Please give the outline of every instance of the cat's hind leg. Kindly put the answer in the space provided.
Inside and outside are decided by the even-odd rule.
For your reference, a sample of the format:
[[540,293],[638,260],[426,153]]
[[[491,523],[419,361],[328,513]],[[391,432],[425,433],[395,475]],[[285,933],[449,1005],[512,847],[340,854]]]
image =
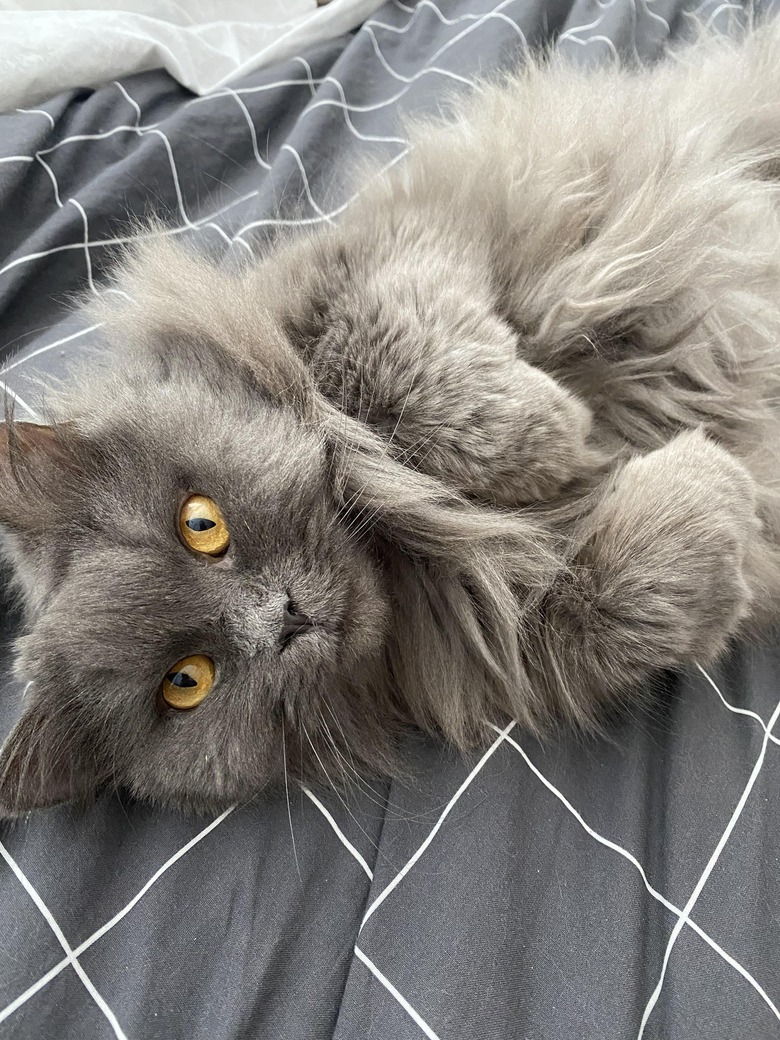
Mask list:
[[613,478],[578,531],[579,548],[569,570],[562,574],[544,597],[533,627],[528,657],[532,681],[556,712],[586,724],[594,719],[600,705],[623,700],[650,675],[694,660],[704,662],[719,655],[751,610],[752,592],[748,578],[748,558],[762,538],[756,514],[756,487],[749,473],[733,456],[697,431],[680,435],[664,447],[628,462]]

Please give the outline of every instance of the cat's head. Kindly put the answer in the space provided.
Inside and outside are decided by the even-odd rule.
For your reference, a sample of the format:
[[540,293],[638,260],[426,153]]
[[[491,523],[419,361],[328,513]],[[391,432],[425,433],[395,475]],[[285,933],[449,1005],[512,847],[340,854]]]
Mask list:
[[[244,328],[223,328],[219,341],[184,313],[155,314],[147,288],[144,311],[127,311],[148,327],[126,332],[123,357],[108,369],[94,362],[80,373],[80,383],[51,401],[52,426],[11,422],[0,426],[0,513],[5,545],[26,610],[27,626],[17,645],[17,673],[29,684],[22,717],[5,745],[0,764],[0,809],[15,812],[86,795],[102,784],[122,785],[141,797],[163,803],[206,808],[246,798],[288,768],[297,776],[339,769],[339,755],[381,760],[388,606],[384,580],[369,543],[352,533],[343,500],[337,498],[331,448],[307,402],[308,390],[294,359],[258,327],[252,330],[254,356],[264,358],[262,376],[239,355]],[[364,716],[369,695],[376,720]]]
[[248,798],[285,773],[343,784],[355,768],[391,769],[399,723],[414,722],[465,746],[522,694],[515,591],[538,580],[554,559],[533,522],[473,506],[432,478],[393,461],[383,441],[321,397],[271,305],[254,278],[233,277],[160,241],[134,251],[100,315],[114,348],[103,359],[90,359],[62,389],[46,390],[46,426],[15,422],[0,426],[0,542],[25,608],[25,628],[17,643],[17,675],[28,684],[21,718],[0,752],[0,816],[88,796],[102,786],[119,786],[158,804],[211,810]]

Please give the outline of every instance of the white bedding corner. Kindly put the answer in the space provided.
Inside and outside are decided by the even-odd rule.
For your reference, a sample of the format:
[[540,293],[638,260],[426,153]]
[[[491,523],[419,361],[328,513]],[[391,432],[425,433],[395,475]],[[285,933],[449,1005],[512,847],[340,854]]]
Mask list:
[[143,70],[164,67],[179,82],[197,94],[205,94],[263,66],[284,61],[313,44],[355,28],[380,6],[381,0],[333,0],[319,7],[316,0],[169,0],[98,0],[88,4],[65,0],[0,0],[0,112],[32,106],[68,88],[95,86]]

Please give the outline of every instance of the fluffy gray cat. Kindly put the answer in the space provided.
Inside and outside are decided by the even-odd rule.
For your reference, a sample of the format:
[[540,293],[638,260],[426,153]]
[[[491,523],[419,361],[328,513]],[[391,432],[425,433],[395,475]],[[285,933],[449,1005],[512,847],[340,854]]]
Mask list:
[[713,658],[748,627],[770,623],[780,601],[779,388],[780,376],[780,32],[774,24],[748,32],[740,43],[710,39],[652,69],[577,70],[548,55],[500,84],[485,84],[448,122],[411,128],[412,156],[397,173],[370,181],[338,227],[281,243],[248,269],[231,274],[155,235],[138,241],[100,312],[116,350],[51,399],[48,427],[7,421],[0,435],[0,520],[27,620],[18,644],[18,675],[31,682],[21,718],[1,751],[0,811],[7,816],[120,785],[157,804],[209,811],[249,797],[285,774],[343,784],[358,772],[398,770],[397,736],[412,723],[465,749],[484,739],[490,724],[509,716],[537,733],[557,720],[594,727],[608,709],[638,696],[654,673]]

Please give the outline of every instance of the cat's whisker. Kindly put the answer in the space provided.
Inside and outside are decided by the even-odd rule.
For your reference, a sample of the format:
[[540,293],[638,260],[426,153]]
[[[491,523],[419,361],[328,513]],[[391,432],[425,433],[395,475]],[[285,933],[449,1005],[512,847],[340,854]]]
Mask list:
[[423,351],[422,347],[418,353],[417,363],[414,372],[412,375],[406,395],[395,425],[386,443],[388,452],[400,427],[404,415],[417,377],[423,360]]
[[334,785],[317,749],[309,734],[308,730],[301,719],[301,729],[302,733],[306,738],[315,756],[325,778],[330,786],[331,791],[341,800],[344,807],[349,812],[348,807],[336,785]]
[[[423,360],[423,351],[422,346],[418,352],[416,365],[411,377],[405,398],[394,427],[379,457],[379,461],[387,458],[398,430],[402,421]],[[347,486],[353,469],[357,449],[353,449],[353,455],[349,469],[343,478],[343,484]],[[345,505],[345,509],[366,490],[369,482],[367,480],[362,488],[354,493]],[[363,383],[361,379],[357,420],[361,422]],[[372,395],[367,409],[366,416],[370,415],[370,410],[374,400]]]
[[345,530],[349,535],[353,535],[355,528],[359,526],[373,500],[373,497],[372,500],[361,506],[359,508],[349,519],[345,525]]
[[116,801],[121,805],[127,817],[127,814],[120,796],[119,773],[117,769],[117,758],[118,746],[115,742],[107,739],[107,735],[101,742],[103,747],[111,747],[111,787]]
[[[405,457],[401,460],[404,465],[410,465],[416,461],[421,449],[429,444],[428,450],[422,460],[424,461],[436,445],[435,439],[438,433],[447,425],[444,421],[440,423],[424,437],[414,444],[404,453]],[[411,468],[419,469],[418,464]]]
[[[435,438],[447,422],[440,422],[432,431],[415,443],[403,449],[394,457],[396,462],[415,470],[419,470],[419,465],[410,465],[417,459],[420,449],[426,444],[430,444],[422,459],[422,463],[436,446]],[[371,523],[381,513],[381,508],[376,509],[368,515],[367,514],[375,500],[375,495],[369,501],[365,503],[347,527],[349,534],[356,538],[369,532],[376,525]],[[367,481],[360,492],[356,492],[355,497],[362,493],[368,485]],[[358,522],[365,517],[365,523]]]
[[284,711],[281,712],[281,728],[282,738],[284,779],[287,809],[293,851],[296,868],[301,886],[303,885],[293,828],[289,791],[288,770],[287,766],[286,745],[285,728]]
[[[359,506],[351,517],[350,516],[345,525],[345,529],[348,533],[352,533],[353,529],[358,525],[375,499],[373,496],[369,501]],[[367,488],[369,482],[367,481],[361,489],[353,494],[347,502],[342,506],[341,515],[346,516],[351,508],[353,503]]]
[[[412,374],[412,378],[409,382],[409,389],[402,405],[391,434],[386,443],[384,449],[380,455],[380,462],[388,458],[392,444],[401,422],[406,412],[410,397],[422,363],[422,349],[420,348],[417,357],[417,363]],[[367,479],[366,482],[360,490],[353,496],[353,500],[363,494],[369,483]],[[344,483],[347,483],[349,473],[347,479]]]
[[350,535],[356,540],[363,534],[370,529],[372,521],[376,521],[382,507],[376,507],[373,511],[369,512],[372,502],[369,501],[359,515],[361,521],[357,526],[350,530]]
[[[356,789],[359,795],[378,807],[383,813],[387,813],[390,802],[386,799],[382,799],[381,794],[371,787],[354,767],[352,767],[338,747],[327,723],[322,714],[318,713],[320,722],[323,727],[341,773],[344,778],[344,789],[347,794],[350,790],[350,786]],[[340,798],[345,809],[358,827],[374,847],[378,850],[378,846],[361,824],[355,815],[348,807],[346,799],[337,788],[333,788],[334,793]],[[380,795],[379,798],[372,795]]]
[[[345,435],[347,423],[346,406],[346,392],[345,363],[342,357],[341,399],[340,409],[341,417],[341,421],[340,425],[341,433],[340,442],[344,443],[346,439]],[[336,451],[330,453],[328,468],[327,480],[330,483],[333,473],[336,456]]]
[[349,756],[353,769],[357,772],[352,754],[346,734],[342,725],[332,708],[327,698],[322,701],[326,709],[327,709],[339,730],[343,739],[346,751]]
[[[387,804],[371,796],[378,793],[364,779],[357,770],[346,758],[343,753],[338,747],[328,725],[321,712],[318,712],[319,718],[339,765],[340,770],[345,777],[345,786],[349,783],[354,784],[363,795],[370,801],[385,810]],[[353,775],[349,779],[345,768]]]
[[[357,447],[352,447],[349,469],[342,479],[344,485],[348,486],[349,479],[351,475],[357,455]],[[362,378],[359,385],[359,396],[357,412],[357,420],[360,424],[363,421],[362,416],[362,409],[364,384]],[[346,365],[344,359],[342,359],[342,387],[346,388]],[[344,427],[346,430],[346,404],[343,409],[344,419]],[[370,400],[366,415],[368,415],[370,408],[372,402]]]
[[[381,509],[377,508],[367,516],[367,514],[376,498],[372,497],[357,513],[346,526],[347,531],[355,538],[373,529],[372,523],[378,516]],[[434,440],[437,434],[447,423],[443,422],[436,426],[429,434],[422,438],[415,444],[399,452],[395,460],[407,466],[425,444],[430,443],[430,447],[423,460],[435,446]],[[360,492],[356,492],[356,496],[364,491],[368,485],[367,481]],[[413,469],[419,469],[419,466],[409,466]]]
[[354,783],[354,779],[349,776],[348,768],[349,764],[338,748],[323,716],[319,710],[317,714],[319,721],[324,730],[333,752],[335,762],[340,771],[343,778],[344,787],[345,791],[349,789],[350,784]]
[[336,785],[334,785],[318,751],[312,740],[305,726],[305,724],[301,723],[306,738],[332,791],[341,803],[344,809],[367,839],[374,848],[379,852],[379,846],[371,837],[354,814],[343,796]]
[[[388,457],[395,436],[398,430],[407,406],[422,359],[422,351],[419,352],[417,364],[408,388],[406,396],[394,428],[385,444],[384,448],[379,457],[379,461]],[[401,464],[407,464],[408,457],[415,452],[424,444],[433,439],[436,435],[447,423],[442,422],[421,441],[403,449],[392,457]],[[360,522],[366,510],[371,508],[372,503],[370,501],[362,507],[347,526],[347,530],[355,536],[354,525],[359,525],[359,531],[366,526]],[[369,486],[370,481],[368,480],[351,495],[342,508],[346,512],[354,502],[360,498]],[[354,458],[344,482],[346,485],[354,464]],[[372,519],[376,516],[379,510],[375,510],[372,515]]]
[[[446,804],[446,800],[435,804],[423,812],[409,812],[389,797],[389,788],[386,794],[371,785],[353,766],[352,771],[355,776],[355,785],[361,789],[361,793],[384,812],[388,816],[401,821],[408,821],[424,823],[428,820],[437,818]],[[351,755],[343,728],[328,702],[324,701],[325,706],[338,727],[344,738],[347,751]],[[331,744],[337,754],[342,754],[334,745],[332,736],[325,720],[319,712],[322,724],[325,728]],[[359,821],[355,820],[356,824],[360,827]]]
[[[359,506],[354,514],[348,521],[345,526],[345,530],[354,537],[356,528],[360,528],[367,512],[376,500],[376,496],[372,495],[367,502]],[[368,488],[370,481],[366,481],[362,487],[352,495],[350,499],[342,508],[343,511],[348,511],[353,501],[361,496]]]
[[[336,788],[332,787],[333,792],[339,799],[344,809],[367,840],[376,851],[379,857],[386,858],[380,851],[379,845],[360,822],[355,814],[349,807],[346,800]],[[356,785],[361,794],[383,811],[383,813],[387,813],[387,805],[382,801],[372,798],[364,791],[360,791],[359,785]],[[329,731],[324,719],[320,715],[320,720],[325,727],[334,752],[338,755],[338,750],[333,742],[333,738]]]

